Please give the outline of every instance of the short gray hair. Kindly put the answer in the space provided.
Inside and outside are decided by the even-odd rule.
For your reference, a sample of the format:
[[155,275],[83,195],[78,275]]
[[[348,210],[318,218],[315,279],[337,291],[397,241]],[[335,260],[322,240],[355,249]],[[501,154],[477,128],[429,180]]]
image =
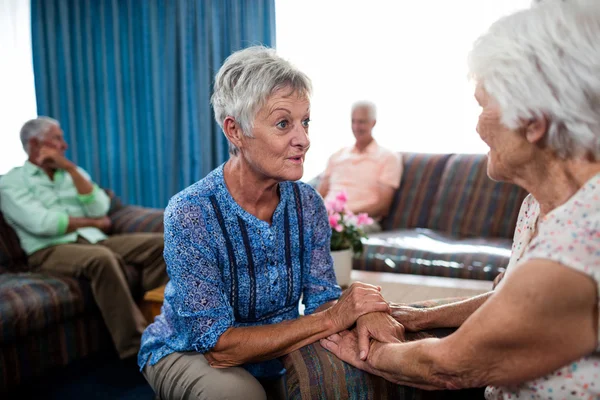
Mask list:
[[523,121],[544,117],[548,119],[549,123],[546,144],[562,158],[577,158],[591,155],[597,160],[600,156],[600,0],[545,0],[536,2],[530,8],[502,18],[493,24],[488,31],[476,41],[469,57],[469,73],[499,105],[502,115],[502,123],[510,129],[517,129]]
[[364,101],[358,101],[354,103],[353,104],[351,110],[352,114],[355,110],[360,109],[367,109],[369,112],[369,116],[373,121],[376,120],[377,115],[377,111],[376,106],[373,102],[362,100]]
[[60,123],[56,120],[52,118],[44,116],[40,116],[36,118],[28,121],[21,127],[20,133],[20,138],[23,148],[28,155],[29,153],[29,142],[31,138],[39,138],[46,134],[53,126],[60,127]]
[[[220,127],[223,128],[223,122],[229,116],[234,118],[246,136],[252,137],[252,129],[256,114],[274,92],[280,89],[289,88],[291,93],[297,93],[302,96],[310,97],[312,88],[310,79],[293,65],[276,54],[275,50],[261,46],[254,46],[233,53],[226,60],[215,77],[214,90],[211,100],[214,110],[215,118]],[[239,150],[233,143],[229,142],[229,153],[236,156]]]

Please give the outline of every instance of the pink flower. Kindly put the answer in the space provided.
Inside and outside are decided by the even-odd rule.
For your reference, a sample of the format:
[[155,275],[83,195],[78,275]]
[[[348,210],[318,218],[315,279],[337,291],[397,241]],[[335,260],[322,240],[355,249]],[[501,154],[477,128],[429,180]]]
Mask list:
[[339,225],[340,215],[336,213],[329,215],[329,222],[330,226],[334,229]]
[[361,226],[373,224],[373,219],[369,217],[367,213],[362,213],[357,215],[357,226],[361,227]]
[[348,200],[346,191],[340,191],[336,196],[336,200],[337,200],[343,204],[341,205],[345,205],[347,201]]
[[342,224],[338,224],[335,228],[334,226],[334,230],[336,230],[338,232],[342,232],[344,230],[344,226]]

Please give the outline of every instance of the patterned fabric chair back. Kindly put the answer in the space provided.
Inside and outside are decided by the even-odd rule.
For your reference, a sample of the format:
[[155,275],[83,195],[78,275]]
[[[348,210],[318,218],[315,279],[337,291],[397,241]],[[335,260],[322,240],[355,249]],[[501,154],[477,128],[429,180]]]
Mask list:
[[527,193],[516,185],[492,181],[487,175],[487,159],[485,155],[447,154],[427,154],[403,153],[404,169],[400,188],[396,191],[390,214],[382,221],[384,230],[426,228],[451,234],[461,237],[495,237],[512,239],[520,206]]

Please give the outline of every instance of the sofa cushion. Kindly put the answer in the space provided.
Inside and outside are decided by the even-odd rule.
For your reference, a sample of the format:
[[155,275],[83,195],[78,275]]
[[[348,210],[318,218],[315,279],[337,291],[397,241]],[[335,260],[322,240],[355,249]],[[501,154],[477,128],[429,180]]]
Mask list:
[[84,294],[77,280],[72,278],[33,273],[8,273],[0,275],[0,342],[7,342],[36,331],[54,323],[61,322],[81,313],[85,310]]
[[[79,279],[57,274],[41,273],[5,273],[0,275],[0,344],[9,341],[18,337],[22,337],[56,323],[61,322],[88,311],[96,312],[97,308],[89,281],[85,279]],[[141,298],[140,274],[137,268],[127,265],[124,271],[134,298]]]
[[164,217],[164,211],[161,209],[154,209],[135,206],[124,206],[109,214],[112,223],[111,234],[118,234],[142,232],[157,232],[162,233],[164,229],[163,221]]
[[460,238],[421,228],[411,230],[399,230],[372,234],[368,239],[364,240],[364,251],[362,255],[354,259],[353,268],[359,270],[400,273],[422,275],[484,280],[493,280],[500,272],[504,271],[509,261],[511,250],[511,240],[502,238]]
[[387,231],[395,229],[408,229],[418,227],[426,228],[432,206],[445,166],[450,154],[429,154],[407,153],[402,155],[403,161],[403,172],[400,187],[396,192],[388,215],[382,222],[383,229]]
[[487,157],[483,155],[470,155],[458,154],[451,157],[448,161],[435,198],[428,223],[427,228],[458,236],[477,237],[500,237],[512,239],[521,204],[527,193],[516,185],[492,181],[487,175]]

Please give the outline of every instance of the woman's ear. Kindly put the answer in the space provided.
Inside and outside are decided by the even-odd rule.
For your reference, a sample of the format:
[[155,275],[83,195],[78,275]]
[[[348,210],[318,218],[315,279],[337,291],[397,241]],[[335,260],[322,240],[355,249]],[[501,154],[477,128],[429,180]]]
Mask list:
[[243,146],[242,141],[243,132],[239,123],[232,117],[228,116],[225,120],[223,124],[223,130],[228,140],[239,149]]
[[545,136],[547,132],[549,124],[548,120],[545,116],[541,116],[529,121],[527,125],[525,130],[526,135],[526,139],[532,144],[540,142]]

